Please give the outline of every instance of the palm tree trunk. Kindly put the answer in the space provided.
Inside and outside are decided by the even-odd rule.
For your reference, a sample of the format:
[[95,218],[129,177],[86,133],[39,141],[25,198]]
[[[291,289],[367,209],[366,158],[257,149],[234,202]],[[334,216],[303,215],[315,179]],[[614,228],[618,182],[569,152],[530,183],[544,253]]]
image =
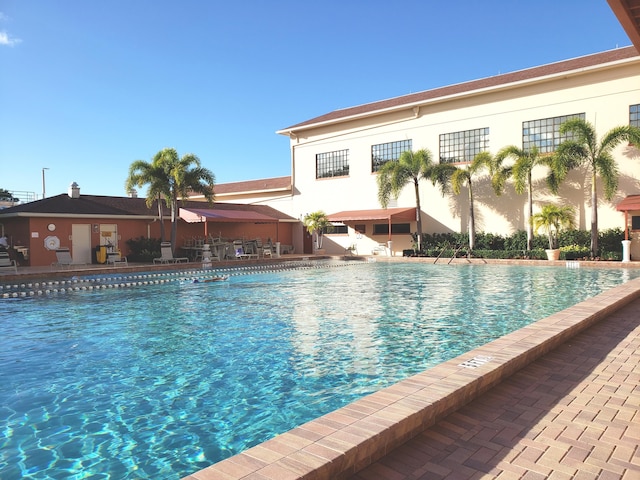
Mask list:
[[528,218],[526,219],[527,225],[527,250],[530,251],[533,249],[533,230],[532,219],[533,215],[532,194],[532,179],[531,170],[529,170],[528,177]]
[[171,222],[172,226],[171,233],[171,244],[174,255],[176,248],[177,230],[177,209],[178,211],[177,199],[173,198],[171,202]]
[[164,221],[163,210],[162,199],[160,195],[159,194],[157,199],[158,209],[158,213],[160,224],[160,232],[161,242],[165,242],[165,234]]
[[598,226],[597,203],[596,171],[593,167],[591,184],[592,190],[591,194],[592,198],[591,226],[591,254],[594,259],[598,252]]
[[469,220],[468,224],[469,248],[471,252],[475,247],[475,229],[474,206],[473,195],[471,181],[469,178],[468,182],[469,198]]
[[418,180],[414,178],[414,187],[416,198],[416,218],[417,226],[416,224],[417,232],[417,238],[418,252],[422,252],[421,243],[422,232],[421,211],[420,198],[419,191],[419,187]]

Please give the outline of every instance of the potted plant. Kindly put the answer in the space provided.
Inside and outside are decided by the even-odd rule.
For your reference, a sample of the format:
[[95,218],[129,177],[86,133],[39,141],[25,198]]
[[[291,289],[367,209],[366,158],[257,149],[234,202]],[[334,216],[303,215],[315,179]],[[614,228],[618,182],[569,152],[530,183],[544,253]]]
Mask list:
[[303,222],[309,234],[311,234],[314,238],[314,251],[317,253],[325,253],[322,249],[323,232],[332,230],[333,226],[323,211],[317,211],[305,215]]
[[571,206],[558,206],[551,204],[543,206],[540,212],[536,213],[532,218],[533,224],[537,232],[541,227],[547,234],[549,242],[549,249],[544,251],[546,251],[548,260],[559,260],[560,252],[558,245],[558,233],[563,228],[575,228],[575,209]]

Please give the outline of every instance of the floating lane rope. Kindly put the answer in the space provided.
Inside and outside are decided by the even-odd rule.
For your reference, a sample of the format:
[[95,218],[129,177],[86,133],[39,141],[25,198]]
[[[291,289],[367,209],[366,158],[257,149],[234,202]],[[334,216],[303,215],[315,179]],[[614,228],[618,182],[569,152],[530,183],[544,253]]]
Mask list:
[[307,261],[303,260],[264,265],[232,266],[221,268],[211,268],[183,271],[144,273],[138,273],[120,276],[95,276],[81,277],[75,276],[69,279],[51,280],[44,280],[26,283],[0,285],[0,299],[9,299],[89,292],[97,290],[125,288],[179,282],[193,282],[194,278],[203,279],[213,276],[227,276],[231,278],[235,276],[274,273],[291,270],[304,270],[332,268],[364,264],[360,261],[346,261],[340,262],[319,260],[315,261]]

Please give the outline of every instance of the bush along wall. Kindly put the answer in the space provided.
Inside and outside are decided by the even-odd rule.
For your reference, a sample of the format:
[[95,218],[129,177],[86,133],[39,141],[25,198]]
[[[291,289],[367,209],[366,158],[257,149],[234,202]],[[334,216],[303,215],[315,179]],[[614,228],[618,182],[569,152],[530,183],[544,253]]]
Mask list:
[[152,262],[154,258],[159,258],[161,255],[160,239],[141,237],[127,240],[126,242],[131,252],[128,256],[128,260],[134,262]]
[[[477,232],[476,236],[475,249],[470,253],[473,257],[499,259],[546,259],[545,249],[549,247],[546,235],[534,235],[532,251],[527,251],[527,232],[520,230],[508,236],[503,236],[491,233]],[[451,258],[454,254],[458,257],[466,257],[468,253],[468,233],[444,233],[422,234],[422,252],[416,252],[417,242],[414,242],[414,250],[403,250],[403,256],[422,256]],[[566,230],[560,232],[559,239],[562,260],[594,260],[590,255],[590,232],[582,230]],[[621,228],[599,231],[599,251],[596,259],[620,261],[622,258],[622,240],[624,240],[624,232]]]

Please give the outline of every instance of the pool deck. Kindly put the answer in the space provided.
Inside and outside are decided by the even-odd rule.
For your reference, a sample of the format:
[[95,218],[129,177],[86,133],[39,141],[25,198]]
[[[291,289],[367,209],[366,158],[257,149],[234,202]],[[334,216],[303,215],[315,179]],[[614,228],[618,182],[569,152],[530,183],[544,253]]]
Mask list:
[[[368,396],[227,459],[187,476],[184,480],[321,480],[406,480],[450,478],[459,479],[499,478],[504,479],[572,478],[589,479],[640,479],[640,279],[635,279]],[[629,266],[602,262],[596,266]]]

